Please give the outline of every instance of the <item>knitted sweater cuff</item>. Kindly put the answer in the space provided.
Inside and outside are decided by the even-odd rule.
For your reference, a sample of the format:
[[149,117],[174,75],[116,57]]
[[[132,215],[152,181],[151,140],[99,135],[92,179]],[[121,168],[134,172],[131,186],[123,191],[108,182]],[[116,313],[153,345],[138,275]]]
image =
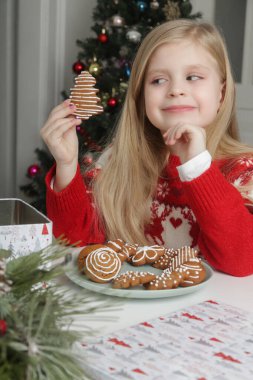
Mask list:
[[77,170],[75,176],[66,188],[59,192],[52,190],[50,185],[52,179],[55,175],[55,171],[56,165],[54,165],[47,174],[45,179],[47,191],[46,202],[48,206],[50,203],[50,209],[53,214],[61,213],[70,211],[79,207],[79,205],[84,203],[87,196],[87,192],[81,173],[79,164],[77,167]]
[[215,163],[212,163],[209,169],[199,176],[191,181],[187,182],[182,182],[182,185],[190,201],[190,206],[196,214],[196,211],[198,215],[206,212],[216,208],[224,202],[224,200],[229,202],[237,198],[241,198],[238,192],[231,184],[227,182],[223,175],[218,168]]

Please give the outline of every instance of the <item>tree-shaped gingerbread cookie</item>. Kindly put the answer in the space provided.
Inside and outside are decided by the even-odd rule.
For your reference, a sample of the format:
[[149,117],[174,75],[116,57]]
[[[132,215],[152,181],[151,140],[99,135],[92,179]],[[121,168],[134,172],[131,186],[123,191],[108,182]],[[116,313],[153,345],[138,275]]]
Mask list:
[[75,78],[75,83],[74,88],[70,88],[71,92],[70,96],[71,102],[76,105],[76,112],[73,114],[79,118],[86,120],[95,115],[103,112],[103,107],[97,104],[100,100],[100,98],[96,96],[98,89],[94,88],[96,81],[94,77],[87,71],[82,71],[80,75]]

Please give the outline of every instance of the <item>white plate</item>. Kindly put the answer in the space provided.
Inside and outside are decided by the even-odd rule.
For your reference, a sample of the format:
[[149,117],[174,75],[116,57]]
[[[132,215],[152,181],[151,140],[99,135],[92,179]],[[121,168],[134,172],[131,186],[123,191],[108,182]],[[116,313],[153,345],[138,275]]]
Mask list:
[[[76,284],[82,287],[92,291],[108,295],[121,297],[134,298],[160,298],[171,297],[189,294],[190,293],[195,292],[205,287],[213,274],[213,272],[210,266],[203,262],[206,270],[206,279],[201,283],[193,286],[185,287],[179,287],[175,289],[155,290],[147,290],[142,286],[138,286],[133,288],[127,289],[114,289],[110,283],[104,284],[96,283],[89,280],[85,275],[80,273],[78,269],[76,260],[79,252],[72,252],[72,261],[66,265],[65,272],[68,278]],[[158,274],[162,273],[162,270],[156,269],[149,265],[145,265],[140,267],[135,267],[125,262],[122,266],[120,273],[123,273],[129,270],[138,271],[147,271],[155,273],[153,274]]]

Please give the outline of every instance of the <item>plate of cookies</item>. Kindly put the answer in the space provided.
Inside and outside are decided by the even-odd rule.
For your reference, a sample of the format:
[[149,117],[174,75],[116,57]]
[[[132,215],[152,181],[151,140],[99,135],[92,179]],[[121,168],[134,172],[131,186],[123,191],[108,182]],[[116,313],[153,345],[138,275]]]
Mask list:
[[88,245],[80,250],[72,252],[72,259],[66,266],[66,274],[68,278],[76,284],[89,290],[108,295],[121,297],[134,298],[159,298],[170,297],[188,294],[196,291],[207,285],[213,273],[212,268],[198,257],[198,251],[190,247],[185,246],[175,250],[166,248],[158,245],[148,246],[140,246],[123,242],[120,238],[116,240],[109,241],[105,244],[98,244]]

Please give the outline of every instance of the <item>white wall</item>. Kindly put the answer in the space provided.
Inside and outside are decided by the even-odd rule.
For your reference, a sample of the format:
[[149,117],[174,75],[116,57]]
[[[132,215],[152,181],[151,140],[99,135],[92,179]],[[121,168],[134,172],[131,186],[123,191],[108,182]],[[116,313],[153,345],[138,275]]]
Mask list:
[[73,83],[73,74],[71,70],[72,64],[76,61],[78,52],[81,50],[76,44],[77,39],[83,40],[90,36],[94,35],[92,30],[91,32],[91,27],[93,24],[92,15],[93,9],[96,5],[96,0],[66,0],[66,15],[65,42],[65,55],[64,59],[65,65],[64,69],[63,84],[64,89],[67,89],[71,87]]
[[27,167],[36,161],[36,157],[34,153],[35,147],[43,147],[39,132],[51,109],[62,100],[61,91],[69,88],[72,84],[73,76],[71,67],[77,56],[78,49],[76,45],[76,39],[86,39],[91,33],[90,27],[93,23],[92,18],[92,11],[96,3],[96,0],[0,0],[0,31],[1,39],[0,72],[3,77],[1,81],[0,126],[1,135],[0,146],[0,197],[18,196],[24,198],[23,194],[19,192],[19,186],[28,182],[25,176]]
[[15,23],[16,19],[15,8],[15,0],[0,0],[0,53],[0,73],[1,77],[0,88],[0,161],[0,197],[7,196],[13,196],[15,192],[16,164],[15,149],[12,149],[13,141],[15,145],[15,117],[16,99],[15,95],[16,87],[16,79],[15,70],[17,58],[15,52],[16,42],[16,28]]

